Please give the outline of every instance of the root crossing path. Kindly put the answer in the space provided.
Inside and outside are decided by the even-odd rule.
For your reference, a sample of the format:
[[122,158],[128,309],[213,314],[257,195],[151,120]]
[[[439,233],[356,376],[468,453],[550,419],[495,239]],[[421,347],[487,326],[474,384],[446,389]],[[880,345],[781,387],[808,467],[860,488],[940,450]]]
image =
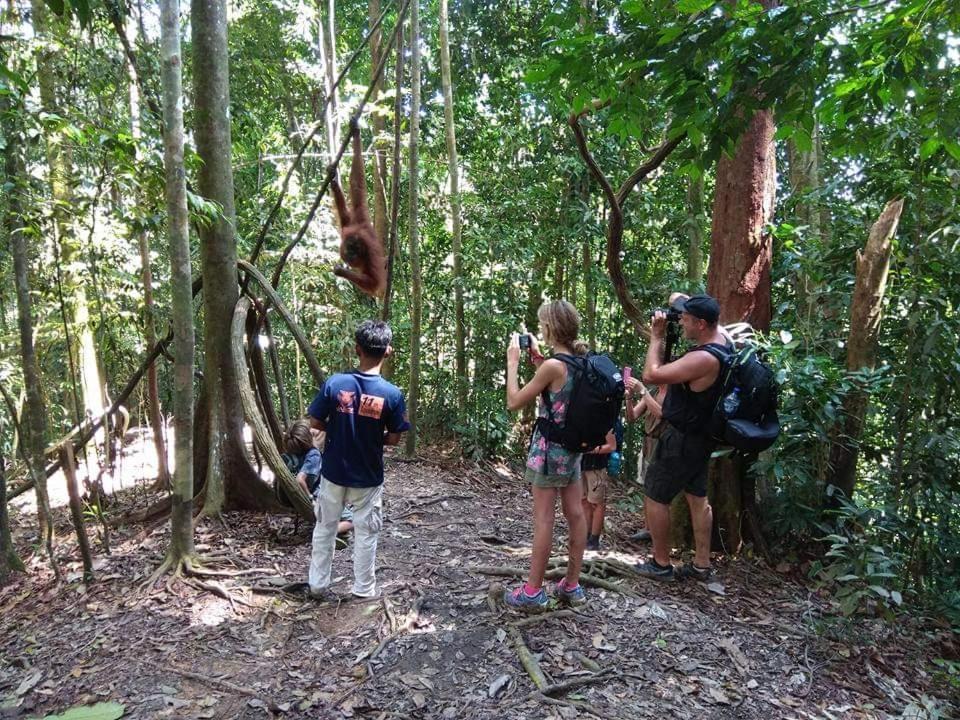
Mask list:
[[[379,599],[350,600],[350,549],[335,556],[335,588],[342,598],[320,604],[302,595],[310,551],[310,528],[287,517],[231,514],[197,527],[197,548],[207,567],[228,571],[203,580],[179,578],[143,585],[162,560],[167,541],[165,526],[146,534],[140,525],[118,529],[106,556],[94,541],[96,583],[84,587],[78,557],[69,541],[66,509],[58,509],[59,553],[67,582],[56,585],[41,556],[31,562],[30,573],[0,591],[0,718],[43,717],[78,706],[116,703],[125,718],[620,718],[898,718],[911,707],[951,712],[932,672],[938,634],[914,620],[845,622],[800,580],[802,573],[785,563],[777,571],[747,557],[721,558],[712,583],[659,584],[634,576],[630,568],[647,550],[625,541],[640,523],[633,514],[611,509],[606,551],[586,554],[585,581],[590,602],[580,610],[559,609],[528,619],[503,608],[502,589],[519,581],[528,563],[531,531],[528,488],[505,468],[468,466],[441,460],[428,462],[388,461],[385,515],[378,556]],[[29,555],[33,517],[24,511],[14,514],[14,533],[22,555]],[[558,516],[555,555],[548,577],[562,576],[565,526]],[[141,493],[116,500],[117,512],[152,500]],[[614,488],[612,505],[632,488]]]

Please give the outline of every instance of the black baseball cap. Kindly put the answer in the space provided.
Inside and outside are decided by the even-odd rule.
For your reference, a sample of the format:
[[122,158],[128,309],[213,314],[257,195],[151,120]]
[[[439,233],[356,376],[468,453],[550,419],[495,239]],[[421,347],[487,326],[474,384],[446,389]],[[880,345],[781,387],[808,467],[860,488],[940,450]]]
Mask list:
[[699,295],[695,295],[685,299],[678,299],[673,306],[681,311],[712,324],[718,321],[720,313],[720,308],[717,300],[708,295],[703,294]]

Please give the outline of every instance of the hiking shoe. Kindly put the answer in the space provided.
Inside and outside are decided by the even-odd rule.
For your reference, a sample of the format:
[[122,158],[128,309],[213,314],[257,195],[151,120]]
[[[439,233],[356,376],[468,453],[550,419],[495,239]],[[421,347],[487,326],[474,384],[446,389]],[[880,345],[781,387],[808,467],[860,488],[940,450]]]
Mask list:
[[709,581],[713,576],[713,567],[701,568],[697,566],[692,562],[684,563],[676,572],[678,579],[684,579],[688,578],[703,582]]
[[575,607],[584,605],[587,601],[586,595],[581,584],[571,589],[567,587],[565,579],[561,579],[555,586],[555,595],[559,604]]
[[669,582],[675,580],[675,575],[673,566],[669,565],[665,567],[659,565],[652,558],[642,563],[638,563],[633,566],[635,572],[642,576],[664,582]]
[[642,542],[647,542],[652,539],[652,535],[648,529],[644,528],[633,534],[634,535],[629,536],[628,540],[635,543]]
[[526,594],[523,585],[521,585],[512,591],[505,591],[504,596],[504,603],[509,607],[525,612],[532,613],[543,612],[548,608],[549,600],[545,591],[541,588],[538,593],[532,596]]
[[600,535],[589,535],[585,548],[586,550],[597,551],[601,550],[600,541]]

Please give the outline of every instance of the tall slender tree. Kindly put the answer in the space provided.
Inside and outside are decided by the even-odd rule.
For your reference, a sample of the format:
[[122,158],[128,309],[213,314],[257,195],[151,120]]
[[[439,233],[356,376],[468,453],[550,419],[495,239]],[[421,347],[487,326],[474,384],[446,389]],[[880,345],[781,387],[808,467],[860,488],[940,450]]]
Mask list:
[[[386,161],[383,144],[383,138],[386,132],[386,119],[384,114],[376,104],[384,85],[384,73],[376,74],[382,51],[382,33],[379,26],[370,39],[371,69],[371,82],[373,86],[370,102],[375,109],[370,117],[374,140],[372,145],[373,163],[373,221],[375,232],[381,244],[386,245],[389,221],[387,213],[386,184]],[[372,27],[381,14],[380,0],[369,0],[368,5],[369,22]]]
[[236,372],[232,362],[230,329],[233,310],[239,297],[235,227],[234,188],[231,157],[229,70],[227,47],[227,16],[225,0],[193,0],[191,18],[194,79],[194,120],[197,151],[202,161],[197,178],[197,190],[202,197],[215,203],[219,209],[216,218],[200,228],[201,262],[203,281],[206,421],[203,463],[195,469],[204,476],[204,514],[217,515],[225,509],[262,508],[275,504],[271,490],[256,474],[246,456],[243,438],[243,414]]
[[452,237],[455,339],[455,373],[457,388],[457,397],[460,407],[465,407],[467,392],[463,278],[462,230],[460,186],[454,108],[450,52],[448,0],[440,0],[439,28],[441,59],[441,78],[444,101],[444,110],[450,191],[450,206]]
[[[69,315],[63,320],[70,328],[68,343],[72,366],[79,377],[81,397],[76,399],[75,417],[82,420],[85,415],[99,419],[104,410],[104,392],[90,319],[85,284],[76,269],[82,265],[80,241],[75,232],[72,214],[74,210],[72,144],[64,131],[51,129],[46,132],[46,152],[52,201],[51,222],[53,239],[59,254],[59,264],[63,269],[62,288]],[[54,19],[43,0],[32,0],[32,12],[40,102],[43,111],[55,117],[62,115],[63,84],[61,77],[62,56],[59,42],[67,35],[66,20]],[[92,459],[88,451],[88,473],[92,472]]]
[[184,160],[183,96],[182,91],[179,0],[161,0],[161,76],[162,82],[165,185],[165,196],[171,275],[172,319],[174,343],[173,404],[175,422],[174,437],[175,468],[171,512],[171,542],[167,558],[175,567],[194,554],[193,523],[194,470],[193,465],[193,402],[194,338],[189,231]]
[[409,218],[408,222],[411,289],[411,336],[410,369],[408,393],[408,409],[411,429],[407,434],[405,449],[408,455],[414,455],[417,447],[417,417],[419,404],[420,364],[422,312],[422,281],[419,252],[418,195],[419,188],[418,155],[419,149],[421,60],[420,45],[419,0],[411,0],[410,9],[411,87],[411,108],[409,150]]
[[20,356],[24,382],[25,400],[20,423],[22,445],[27,462],[29,476],[36,479],[37,508],[40,538],[52,553],[53,525],[49,509],[46,476],[43,472],[45,456],[44,451],[47,432],[47,414],[41,386],[41,376],[34,343],[34,319],[32,305],[28,245],[24,230],[24,210],[23,191],[26,174],[21,153],[20,138],[23,129],[19,113],[23,108],[14,105],[10,95],[0,98],[0,115],[2,120],[4,147],[4,184],[7,189],[5,193],[4,224],[9,240],[14,267],[14,282],[17,305],[17,318],[20,341]]
[[[154,447],[157,458],[157,484],[162,487],[169,487],[170,481],[163,421],[160,405],[158,377],[156,363],[148,367],[146,379],[148,406],[148,416],[153,438]],[[136,232],[141,264],[141,279],[143,290],[143,316],[144,338],[146,347],[153,348],[157,340],[156,330],[150,238],[146,230],[141,226]],[[128,90],[131,132],[135,153],[139,156],[142,139],[140,86],[135,65],[128,61],[127,66],[129,79]],[[126,34],[128,47],[132,47],[136,29],[134,18],[128,15],[124,30]],[[143,195],[138,186],[137,193]]]

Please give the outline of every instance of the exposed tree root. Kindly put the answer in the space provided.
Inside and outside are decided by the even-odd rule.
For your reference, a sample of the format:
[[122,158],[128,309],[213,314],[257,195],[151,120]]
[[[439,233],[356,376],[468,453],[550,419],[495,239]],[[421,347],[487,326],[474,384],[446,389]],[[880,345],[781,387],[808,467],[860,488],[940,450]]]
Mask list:
[[540,692],[536,692],[531,695],[544,704],[559,706],[564,706],[576,709],[583,712],[591,714],[604,720],[621,720],[618,716],[607,713],[596,708],[585,702],[560,699],[550,697]]
[[372,674],[369,670],[369,663],[373,661],[389,644],[402,635],[408,632],[415,624],[419,618],[424,599],[421,595],[414,602],[402,623],[400,623],[396,630],[383,638],[368,658],[368,672],[372,677]]
[[[580,577],[580,582],[585,585],[623,594],[632,597],[640,597],[637,593],[631,589],[620,584],[597,577],[589,573],[581,572]],[[487,575],[524,578],[528,572],[522,569],[500,566],[476,566],[468,569],[471,571]],[[566,572],[566,568],[555,568],[547,571],[544,575],[545,579],[557,579],[564,576]]]
[[542,692],[551,685],[535,657],[528,648],[519,629],[513,625],[508,625],[507,632],[513,643],[516,652],[521,663],[538,691]]
[[563,682],[552,684],[538,691],[544,695],[551,696],[559,695],[571,690],[589,685],[603,682],[610,679],[618,677],[617,673],[610,671],[583,677],[574,678]]
[[151,667],[158,673],[172,672],[185,678],[200,682],[219,690],[261,700],[272,714],[282,714],[282,710],[277,703],[263,697],[251,690],[221,679],[181,669],[173,665],[160,665],[147,660],[141,660],[140,662]]
[[519,628],[529,627],[549,620],[564,618],[574,617],[578,614],[570,609],[562,609],[558,610],[541,613],[509,623],[514,627]]

